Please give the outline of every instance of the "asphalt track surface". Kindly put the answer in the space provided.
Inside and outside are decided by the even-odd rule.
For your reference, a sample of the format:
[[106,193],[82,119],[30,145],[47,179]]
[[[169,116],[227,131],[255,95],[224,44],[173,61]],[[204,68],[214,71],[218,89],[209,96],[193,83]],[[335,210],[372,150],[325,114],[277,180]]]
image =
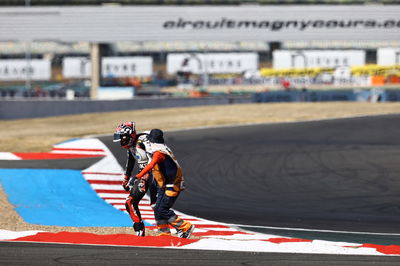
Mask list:
[[[400,244],[400,218],[400,137],[400,115],[390,115],[291,123],[283,123],[200,129],[175,132],[165,132],[166,142],[174,151],[183,168],[188,189],[182,193],[174,207],[178,210],[188,214],[211,220],[233,224],[248,225],[244,228],[254,231],[283,234],[307,238],[314,237],[330,240],[342,240],[383,244]],[[111,137],[100,138],[114,153],[121,165],[125,163],[125,153],[111,141]],[[264,227],[294,228],[290,231]],[[295,230],[297,228],[317,230],[312,232]],[[374,234],[357,234],[353,232],[366,232]],[[336,232],[324,232],[320,230],[331,230]],[[339,233],[335,231],[345,231],[350,233]]]
[[[398,162],[400,157],[400,115],[380,116],[293,123],[284,123],[192,130],[176,132],[165,132],[166,142],[174,151],[183,168],[187,183],[187,187],[173,207],[177,210],[206,219],[228,223],[246,225],[242,228],[255,231],[308,238],[344,241],[352,240],[366,243],[399,244],[400,222],[400,166]],[[111,264],[166,265],[170,264],[189,265],[372,265],[380,264],[393,265],[400,263],[398,257],[370,256],[353,256],[239,252],[110,247],[77,246],[22,243],[0,243],[1,262],[13,265],[43,261],[53,264]],[[121,165],[125,165],[125,152],[111,141],[111,135],[100,138],[112,151]],[[325,232],[320,230],[347,231],[351,233]],[[295,228],[306,228],[317,231],[302,231]],[[357,234],[353,232],[369,232],[374,234]],[[293,228],[288,230],[282,227]]]
[[110,247],[79,245],[49,244],[21,243],[10,243],[0,242],[0,259],[1,265],[103,265],[203,265],[207,266],[222,265],[228,266],[239,265],[349,265],[398,265],[399,261],[398,257],[382,256],[348,256],[313,254],[293,254],[250,252],[240,252],[218,251],[196,250],[172,249],[123,247]]

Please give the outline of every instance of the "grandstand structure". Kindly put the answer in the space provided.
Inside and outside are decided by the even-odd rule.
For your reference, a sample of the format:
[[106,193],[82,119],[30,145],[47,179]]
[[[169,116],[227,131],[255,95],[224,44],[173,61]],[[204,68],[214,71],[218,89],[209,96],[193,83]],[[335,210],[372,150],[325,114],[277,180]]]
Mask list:
[[[91,57],[93,66],[97,66],[97,70],[93,70],[91,79],[93,88],[101,85],[101,57],[113,56],[120,57],[150,56],[155,64],[154,72],[164,76],[168,74],[166,67],[168,55],[172,53],[204,54],[209,53],[238,53],[255,52],[259,58],[259,68],[272,67],[273,51],[281,49],[301,51],[308,50],[341,50],[357,49],[366,51],[366,63],[376,63],[378,48],[400,48],[399,30],[400,26],[398,18],[400,1],[393,0],[349,1],[342,0],[300,1],[281,0],[203,1],[186,0],[182,1],[123,0],[119,1],[93,0],[5,0],[0,2],[0,33],[0,60],[15,59],[49,59],[53,70],[49,79],[53,81],[67,81],[62,75],[63,60],[67,57]],[[19,82],[0,80],[0,82],[7,85]],[[30,82],[25,82],[25,87],[31,86]],[[304,21],[312,26],[303,25]],[[154,5],[160,6],[155,10]]]
[[0,5],[6,6],[31,5],[45,6],[58,5],[63,5],[67,6],[76,5],[102,5],[106,4],[129,5],[244,5],[248,4],[263,5],[287,5],[298,4],[302,5],[313,4],[330,4],[328,5],[337,4],[341,5],[364,4],[398,4],[399,0],[1,0]]

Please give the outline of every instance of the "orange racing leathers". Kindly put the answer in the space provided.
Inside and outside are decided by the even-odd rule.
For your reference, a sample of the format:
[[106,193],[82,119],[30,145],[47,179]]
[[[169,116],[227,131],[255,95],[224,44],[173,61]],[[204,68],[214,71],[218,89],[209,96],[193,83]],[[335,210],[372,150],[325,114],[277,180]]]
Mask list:
[[177,231],[179,235],[188,231],[192,227],[191,223],[185,221],[176,215],[174,211],[171,209],[180,193],[184,188],[184,180],[181,167],[180,166],[172,152],[164,143],[151,143],[152,159],[140,173],[135,176],[138,178],[143,178],[148,172],[152,171],[153,176],[158,185],[157,199],[154,210],[157,225],[160,235],[171,235],[169,225],[172,225]]

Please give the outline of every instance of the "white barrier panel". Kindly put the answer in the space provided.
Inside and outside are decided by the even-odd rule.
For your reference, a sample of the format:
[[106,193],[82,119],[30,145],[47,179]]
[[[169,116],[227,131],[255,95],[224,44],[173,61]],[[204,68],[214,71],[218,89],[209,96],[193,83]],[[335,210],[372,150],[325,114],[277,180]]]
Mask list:
[[97,91],[98,94],[97,99],[102,100],[109,100],[128,99],[132,99],[134,96],[135,92],[135,88],[133,87],[99,87]]
[[26,59],[13,59],[11,60],[0,60],[0,80],[6,81],[23,80],[28,80],[26,79],[35,80],[49,80],[51,77],[51,64],[50,60],[38,59],[24,60]]
[[[151,76],[153,71],[153,61],[151,57],[141,57],[104,57],[102,60],[102,77],[144,77]],[[91,63],[89,58],[83,57],[65,57],[63,61],[63,74],[64,78],[86,78],[90,77],[91,73]]]
[[400,64],[400,48],[380,48],[378,49],[377,50],[377,64],[380,65],[396,65]]
[[273,69],[292,68],[300,68],[323,67],[328,67],[355,66],[360,66],[365,65],[366,59],[365,51],[361,50],[305,50],[301,51],[289,50],[275,50],[273,53]]
[[90,59],[86,57],[64,57],[63,61],[62,62],[62,69],[63,77],[66,78],[86,78],[90,77],[91,73],[91,66]]
[[170,74],[174,74],[179,71],[189,72],[197,74],[208,73],[242,73],[246,71],[254,71],[258,69],[258,63],[259,59],[257,53],[182,53],[172,53],[167,55],[167,72]]

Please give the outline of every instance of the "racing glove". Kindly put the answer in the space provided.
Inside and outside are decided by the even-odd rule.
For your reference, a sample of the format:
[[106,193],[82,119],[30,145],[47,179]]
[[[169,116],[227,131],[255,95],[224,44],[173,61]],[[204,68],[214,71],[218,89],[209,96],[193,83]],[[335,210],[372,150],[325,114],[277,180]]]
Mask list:
[[122,183],[122,186],[127,193],[130,189],[129,186],[129,176],[126,176],[125,174],[124,179]]
[[139,179],[138,187],[141,192],[146,192],[146,181],[143,179]]

